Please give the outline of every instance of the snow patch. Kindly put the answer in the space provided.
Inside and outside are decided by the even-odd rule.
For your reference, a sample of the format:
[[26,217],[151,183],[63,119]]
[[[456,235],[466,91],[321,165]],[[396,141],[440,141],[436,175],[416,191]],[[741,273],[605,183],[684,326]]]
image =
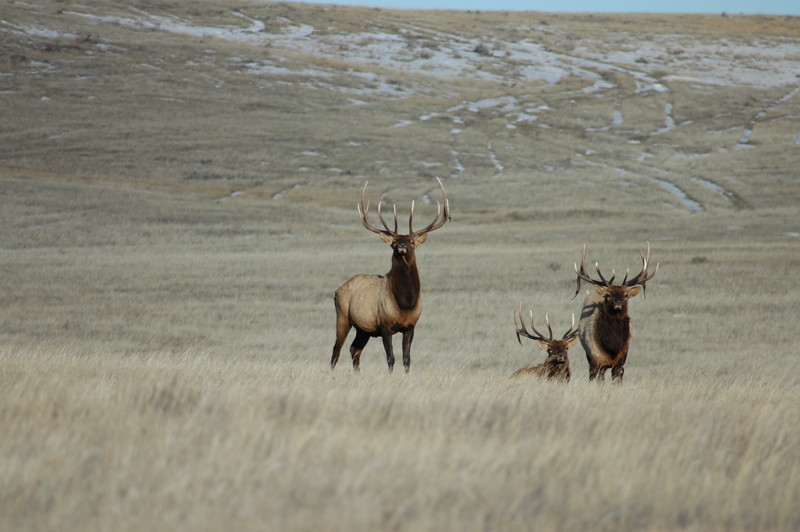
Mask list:
[[507,112],[516,110],[520,107],[518,107],[516,98],[512,96],[503,96],[505,97],[489,98],[470,103],[467,105],[467,109],[473,113],[477,113],[483,110],[497,108],[499,107],[499,111]]
[[459,152],[455,151],[450,151],[453,157],[455,169],[449,176],[452,180],[461,176],[466,169],[460,161],[459,156]]
[[703,211],[702,205],[688,196],[686,192],[672,182],[663,179],[655,178],[651,178],[653,182],[654,182],[678,198],[692,214]]

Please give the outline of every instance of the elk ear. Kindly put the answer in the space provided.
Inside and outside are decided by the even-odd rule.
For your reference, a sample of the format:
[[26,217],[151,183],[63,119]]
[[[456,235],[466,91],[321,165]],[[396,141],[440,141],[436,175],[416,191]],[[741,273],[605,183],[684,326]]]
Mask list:
[[542,350],[547,350],[549,346],[549,343],[541,340],[537,340],[536,343],[537,346]]
[[381,232],[380,234],[379,232],[382,241],[388,245],[392,245],[394,241],[394,239],[391,235]]
[[595,290],[599,295],[604,296],[606,295],[607,291],[606,287],[599,285],[594,285]]
[[627,290],[627,298],[631,298],[635,296],[640,292],[641,288],[642,287],[638,285],[633,287],[632,287]]
[[566,344],[568,348],[570,348],[575,345],[579,338],[578,336],[575,336],[566,341]]
[[422,234],[417,236],[413,239],[414,247],[416,247],[421,245],[426,241],[428,233],[424,233]]

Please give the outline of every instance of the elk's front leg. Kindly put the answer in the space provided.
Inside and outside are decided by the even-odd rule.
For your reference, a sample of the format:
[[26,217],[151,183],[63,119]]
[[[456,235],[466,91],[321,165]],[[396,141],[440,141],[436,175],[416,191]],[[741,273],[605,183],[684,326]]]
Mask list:
[[403,332],[403,362],[406,373],[409,372],[411,360],[410,356],[411,352],[411,345],[413,340],[414,334],[414,327],[410,327],[410,328]]
[[592,366],[590,369],[589,381],[596,380],[600,382],[604,382],[605,378],[605,373],[608,368],[600,366]]
[[623,378],[624,372],[624,366],[626,361],[627,355],[627,346],[621,354],[621,356],[616,364],[613,366],[611,371],[612,375],[612,382],[621,383]]
[[389,372],[392,372],[395,361],[393,353],[392,338],[392,332],[384,328],[381,332],[384,348],[386,353],[387,361]]

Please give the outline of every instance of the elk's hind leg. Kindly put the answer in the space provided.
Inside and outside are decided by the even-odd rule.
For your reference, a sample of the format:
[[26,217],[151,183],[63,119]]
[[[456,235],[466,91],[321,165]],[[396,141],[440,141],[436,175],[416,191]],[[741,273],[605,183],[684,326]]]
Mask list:
[[349,328],[342,334],[339,333],[339,329],[337,326],[337,337],[335,343],[333,347],[331,361],[331,369],[334,369],[338,361],[340,354],[341,348],[346,338]]
[[331,369],[334,369],[339,359],[341,349],[351,328],[350,324],[346,316],[340,309],[338,299],[335,300],[337,313],[336,330],[336,340],[332,350]]
[[360,329],[356,328],[356,336],[350,347],[350,351],[354,370],[359,372],[360,360],[361,354],[370,337],[369,334]]

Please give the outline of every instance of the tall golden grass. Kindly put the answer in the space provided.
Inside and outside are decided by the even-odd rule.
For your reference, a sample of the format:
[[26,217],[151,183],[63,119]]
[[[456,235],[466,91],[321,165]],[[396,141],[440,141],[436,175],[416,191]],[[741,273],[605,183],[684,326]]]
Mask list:
[[0,441],[2,480],[1,522],[4,529],[119,530],[237,529],[560,530],[791,530],[798,524],[798,388],[795,376],[771,378],[735,373],[709,378],[700,371],[678,368],[663,376],[645,375],[621,386],[599,386],[577,378],[569,384],[512,381],[499,372],[468,370],[455,363],[398,376],[372,366],[358,376],[347,370],[330,373],[324,360],[271,362],[259,357],[220,356],[201,351],[131,355],[84,351],[79,347],[42,346],[1,352],[3,437]]

